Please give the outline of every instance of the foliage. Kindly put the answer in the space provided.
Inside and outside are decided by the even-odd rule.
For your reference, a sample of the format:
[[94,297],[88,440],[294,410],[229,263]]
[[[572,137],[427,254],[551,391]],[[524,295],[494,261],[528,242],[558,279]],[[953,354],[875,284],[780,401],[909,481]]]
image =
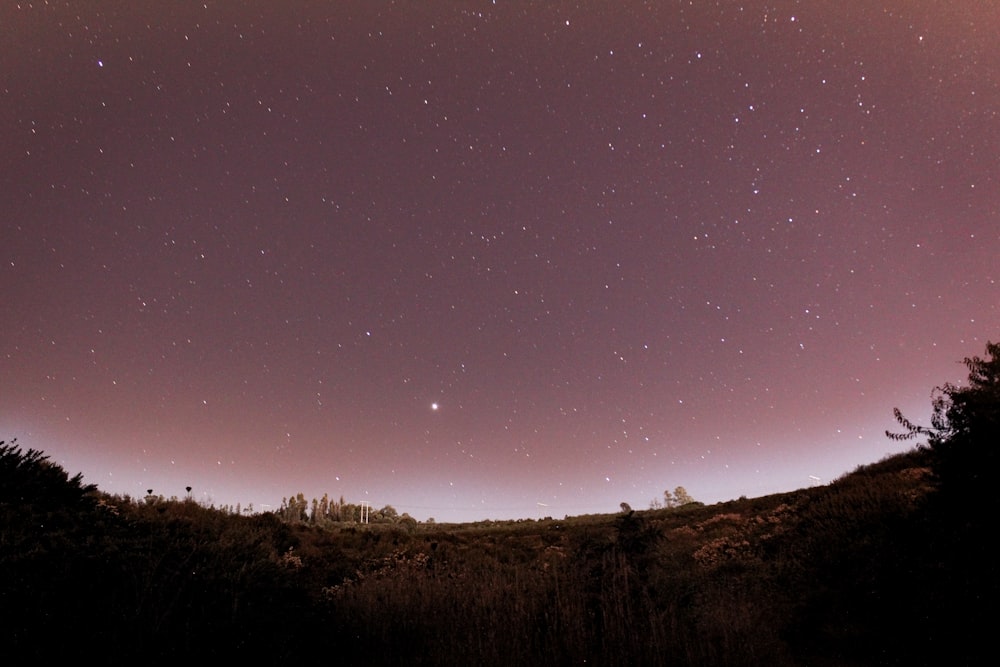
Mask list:
[[97,487],[82,484],[82,475],[78,474],[71,478],[61,467],[50,462],[47,456],[34,449],[22,450],[14,439],[8,444],[0,440],[0,506],[25,508],[25,506],[44,511],[59,511],[87,506],[88,497]]
[[[34,449],[22,450],[14,440],[9,443],[0,442],[0,580],[0,609],[16,613],[17,622],[8,624],[4,630],[10,634],[5,644],[31,641],[43,628],[59,627],[74,620],[75,612],[81,612],[83,599],[94,592],[93,581],[103,575],[103,563],[87,550],[81,551],[80,545],[98,545],[102,543],[104,526],[96,511],[94,487],[83,484],[81,474],[70,478],[63,469]],[[78,602],[67,606],[65,597]]]
[[101,655],[112,663],[149,658],[240,655],[272,657],[279,661],[290,651],[284,641],[275,642],[274,630],[288,628],[282,617],[301,606],[303,598],[279,563],[277,550],[287,548],[288,528],[271,516],[239,517],[200,506],[191,500],[148,503],[101,494],[77,475],[72,478],[38,452],[0,442],[0,604],[8,612],[3,630],[5,655],[15,664],[71,658],[82,654]]
[[[674,489],[672,500],[675,506],[680,507],[695,502],[693,498],[691,497],[683,486],[678,486]],[[669,493],[665,491],[665,497],[669,499]]]
[[898,408],[894,409],[895,418],[904,429],[902,433],[886,432],[887,436],[896,440],[908,440],[925,436],[931,449],[946,463],[960,463],[957,475],[970,475],[966,481],[975,481],[980,475],[993,473],[991,469],[981,467],[996,463],[1000,432],[1000,343],[986,343],[986,358],[974,357],[964,358],[963,363],[969,369],[968,383],[964,386],[947,383],[935,389],[932,401],[931,427],[926,427],[915,424],[902,415]]
[[677,486],[672,493],[669,488],[664,491],[662,501],[656,498],[651,501],[649,507],[652,509],[674,508],[681,507],[697,502],[689,494],[683,486]]
[[968,656],[984,655],[985,643],[992,630],[983,615],[968,615],[968,611],[1000,595],[1000,575],[989,552],[981,546],[988,536],[987,525],[1000,509],[1000,496],[996,493],[993,482],[1000,453],[1000,343],[988,342],[984,357],[975,356],[962,360],[969,372],[965,385],[947,383],[935,389],[932,400],[932,414],[929,427],[919,426],[906,419],[897,408],[894,413],[904,432],[886,434],[893,439],[906,440],[925,437],[932,457],[932,464],[939,492],[930,497],[928,514],[936,539],[929,542],[928,556],[939,564],[935,575],[942,583],[936,602],[942,613],[954,617],[967,616],[968,622],[955,625],[954,644],[965,648]]

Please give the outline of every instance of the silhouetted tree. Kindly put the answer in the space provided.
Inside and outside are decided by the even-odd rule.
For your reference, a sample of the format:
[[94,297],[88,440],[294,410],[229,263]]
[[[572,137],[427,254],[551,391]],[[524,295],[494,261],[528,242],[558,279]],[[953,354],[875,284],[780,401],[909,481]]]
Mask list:
[[15,438],[8,444],[0,440],[0,505],[20,506],[27,507],[41,505],[48,509],[65,509],[79,504],[85,497],[97,488],[93,485],[83,485],[82,475],[78,474],[71,478],[60,466],[52,463],[39,451],[32,449],[22,451]]
[[962,360],[969,371],[967,384],[960,386],[948,382],[933,391],[931,423],[929,427],[914,424],[895,408],[895,418],[905,431],[900,433],[886,432],[893,440],[908,440],[926,437],[940,491],[931,498],[932,539],[928,539],[931,552],[927,558],[936,564],[936,585],[931,591],[944,619],[963,618],[962,622],[950,625],[949,635],[939,643],[956,648],[951,660],[956,664],[982,664],[992,648],[989,644],[993,631],[991,615],[968,613],[973,609],[1000,596],[1000,576],[992,551],[984,547],[1000,504],[1000,498],[991,479],[995,473],[1000,447],[1000,344],[987,342],[985,358],[972,357]]
[[960,497],[971,504],[985,503],[995,508],[1000,504],[1000,499],[986,481],[995,473],[1000,442],[1000,343],[987,342],[985,359],[975,356],[964,359],[963,363],[969,370],[968,383],[963,386],[947,383],[935,389],[932,400],[931,426],[927,427],[915,424],[906,418],[898,408],[894,409],[895,418],[904,429],[902,433],[885,432],[893,440],[909,440],[926,436],[927,444],[935,455],[936,469],[942,488],[956,499]]
[[103,594],[100,586],[95,584],[107,563],[103,537],[104,521],[113,517],[98,510],[95,486],[83,484],[81,474],[70,477],[62,468],[35,449],[22,450],[14,439],[10,444],[0,441],[0,598],[4,618],[4,653],[16,664],[25,656],[50,650],[52,627],[64,628],[63,641],[74,633],[91,634],[98,628],[90,613],[95,596]]

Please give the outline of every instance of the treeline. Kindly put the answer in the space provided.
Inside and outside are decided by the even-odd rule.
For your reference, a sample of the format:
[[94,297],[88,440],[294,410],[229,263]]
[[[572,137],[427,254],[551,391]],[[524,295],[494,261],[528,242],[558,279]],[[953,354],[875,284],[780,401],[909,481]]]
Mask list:
[[[401,514],[391,505],[386,505],[379,509],[365,503],[349,503],[341,495],[339,500],[331,500],[327,493],[318,499],[314,497],[310,503],[302,492],[282,498],[280,507],[272,512],[278,519],[291,524],[303,524],[328,527],[348,523],[400,523],[408,525],[416,524],[417,520],[406,513]],[[151,488],[139,501],[127,495],[116,496],[116,502],[123,503],[135,502],[149,505],[160,503],[194,502],[191,496],[191,487],[187,487],[187,497],[182,499],[176,496],[167,497],[155,494]],[[251,503],[244,507],[239,503],[234,505],[224,504],[217,507],[213,504],[207,505],[209,509],[232,515],[253,515],[258,513]],[[435,523],[432,517],[427,523]]]
[[409,525],[417,524],[416,520],[406,513],[400,514],[392,505],[385,505],[379,510],[368,504],[346,502],[343,496],[336,500],[331,500],[327,493],[318,499],[314,497],[310,503],[301,492],[283,499],[280,507],[276,513],[278,517],[289,523],[306,524],[328,527],[343,523],[401,523]]

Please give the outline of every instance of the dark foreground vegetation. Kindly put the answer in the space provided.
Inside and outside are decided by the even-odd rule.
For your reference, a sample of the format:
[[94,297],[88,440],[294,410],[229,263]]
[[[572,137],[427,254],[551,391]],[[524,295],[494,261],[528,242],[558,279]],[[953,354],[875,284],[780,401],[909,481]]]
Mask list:
[[859,469],[827,486],[718,504],[553,520],[450,525],[403,522],[364,525],[291,523],[275,514],[240,516],[185,501],[144,501],[108,496],[68,475],[38,452],[0,444],[0,607],[5,665],[94,656],[107,664],[161,664],[179,659],[200,665],[219,658],[251,658],[255,664],[292,664],[318,657],[344,665],[854,665],[993,664],[988,639],[996,613],[998,577],[989,534],[998,501],[990,483],[1000,439],[1000,346],[989,345],[987,359],[969,358],[969,383],[939,388],[930,427],[917,426],[898,414],[903,431],[890,437],[920,441],[914,450]]

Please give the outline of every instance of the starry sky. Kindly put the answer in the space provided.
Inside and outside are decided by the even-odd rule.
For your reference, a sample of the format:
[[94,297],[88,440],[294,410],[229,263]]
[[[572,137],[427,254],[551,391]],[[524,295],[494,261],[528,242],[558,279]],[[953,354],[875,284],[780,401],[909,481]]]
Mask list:
[[295,492],[392,506],[417,518],[455,521],[613,512],[623,500],[640,509],[678,484],[705,503],[820,484],[911,445],[887,440],[894,406],[926,422],[933,386],[966,377],[960,361],[1000,337],[1000,7],[984,1],[514,2],[41,2],[5,2],[0,10],[0,305],[0,440],[14,438],[110,493],[192,496],[207,503],[274,508]]

